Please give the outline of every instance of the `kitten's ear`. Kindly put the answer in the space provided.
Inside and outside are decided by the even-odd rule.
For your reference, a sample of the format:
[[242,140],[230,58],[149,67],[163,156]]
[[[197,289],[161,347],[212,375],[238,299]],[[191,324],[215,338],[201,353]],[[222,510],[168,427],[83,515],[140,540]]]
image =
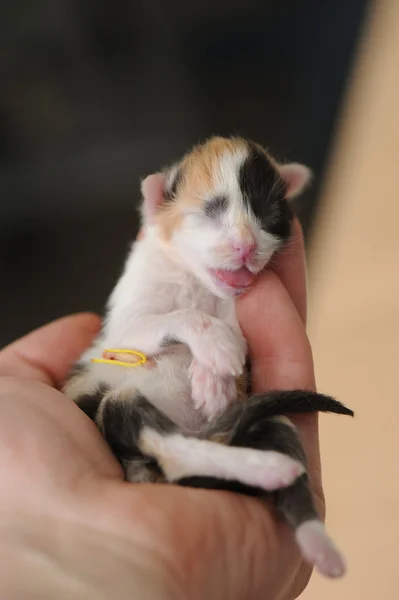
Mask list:
[[179,164],[176,164],[162,172],[159,172],[148,176],[141,182],[141,189],[143,197],[143,201],[141,210],[144,221],[151,222],[159,206],[165,201],[171,201],[175,199],[180,187],[182,179],[182,170]]
[[304,165],[297,163],[290,163],[283,165],[279,165],[279,171],[286,184],[286,198],[291,199],[300,194],[309,183],[312,177],[312,173],[310,169]]
[[141,189],[143,197],[142,210],[143,219],[147,222],[151,221],[156,212],[157,208],[165,199],[165,195],[166,175],[162,173],[157,173],[147,176],[141,183]]

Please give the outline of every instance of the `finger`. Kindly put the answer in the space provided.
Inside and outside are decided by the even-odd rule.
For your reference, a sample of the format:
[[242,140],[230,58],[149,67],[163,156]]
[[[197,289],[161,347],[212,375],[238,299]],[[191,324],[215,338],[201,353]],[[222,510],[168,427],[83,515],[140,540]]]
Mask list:
[[31,378],[51,385],[60,386],[72,365],[79,357],[82,352],[89,346],[100,327],[100,318],[90,313],[73,315],[55,321],[25,336],[3,349],[0,353],[0,375],[7,375]]
[[297,388],[310,389],[315,388],[311,348],[301,319],[287,290],[277,275],[270,271],[264,273],[250,294],[240,298],[237,303],[238,316],[244,335],[248,342],[252,368],[252,383],[255,391],[261,391],[269,389],[293,389]]
[[299,222],[296,218],[293,222],[290,242],[281,254],[277,258],[273,268],[283,283],[289,294],[304,324],[306,324],[307,309],[306,294],[307,288],[306,265],[304,239],[302,229]]

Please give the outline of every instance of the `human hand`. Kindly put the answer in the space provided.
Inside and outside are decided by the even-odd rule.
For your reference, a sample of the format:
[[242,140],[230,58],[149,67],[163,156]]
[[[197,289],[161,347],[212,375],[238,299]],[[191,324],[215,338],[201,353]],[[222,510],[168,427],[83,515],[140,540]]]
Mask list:
[[[165,485],[123,483],[121,470],[93,423],[69,400],[57,390],[74,361],[89,344],[99,328],[99,319],[91,315],[77,315],[55,322],[14,343],[0,353],[0,458],[2,492],[0,496],[0,578],[3,596],[9,600],[55,598],[59,600],[72,597],[79,599],[125,598],[202,599],[290,600],[298,596],[308,581],[311,569],[302,562],[291,532],[285,524],[277,521],[260,501],[235,494]],[[314,388],[312,357],[304,326],[306,307],[303,246],[299,228],[296,224],[294,241],[276,263],[275,272],[266,272],[252,292],[238,301],[239,317],[250,347],[255,392],[273,388]],[[310,414],[296,419],[307,453],[312,484],[323,514],[316,417]]]

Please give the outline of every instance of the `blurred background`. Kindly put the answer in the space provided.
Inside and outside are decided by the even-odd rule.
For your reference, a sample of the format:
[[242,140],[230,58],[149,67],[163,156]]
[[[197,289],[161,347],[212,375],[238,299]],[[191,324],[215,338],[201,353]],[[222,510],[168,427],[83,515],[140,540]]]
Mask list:
[[65,313],[86,309],[100,311],[120,270],[127,246],[137,230],[137,207],[140,178],[181,156],[196,142],[212,134],[248,136],[269,147],[278,158],[304,162],[315,170],[315,183],[301,203],[300,213],[307,235],[317,210],[319,194],[337,116],[367,4],[364,0],[340,0],[318,2],[313,0],[203,0],[194,3],[177,0],[0,0],[0,282],[1,346],[30,329]]
[[395,0],[276,1],[258,0],[217,0],[192,3],[175,0],[0,0],[0,346],[55,317],[79,310],[100,311],[120,271],[128,245],[136,233],[140,178],[179,157],[193,144],[211,134],[241,134],[268,146],[279,159],[305,162],[315,171],[315,182],[297,207],[306,234],[309,268],[309,330],[320,391],[335,395],[357,411],[355,421],[321,416],[321,446],[328,506],[327,525],[348,558],[348,576],[336,583],[315,576],[302,597],[306,600],[393,600],[398,598],[399,528],[399,456],[397,439],[399,372],[397,364],[399,332],[399,204],[398,197],[399,129],[399,2]]

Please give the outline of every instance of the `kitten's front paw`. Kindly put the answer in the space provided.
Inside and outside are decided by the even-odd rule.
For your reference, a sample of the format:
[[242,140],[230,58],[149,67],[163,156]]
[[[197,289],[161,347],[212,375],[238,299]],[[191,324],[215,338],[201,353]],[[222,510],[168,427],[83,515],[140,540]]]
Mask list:
[[211,371],[220,377],[227,378],[231,376],[236,376],[242,373],[245,361],[246,352],[245,341],[243,337],[238,335],[234,330],[217,319],[209,317],[202,321],[191,340],[190,346],[195,359]]
[[189,375],[191,380],[193,401],[196,409],[201,409],[206,416],[210,418],[222,412],[226,409],[228,405],[235,401],[237,393],[235,380],[233,376],[221,377],[194,359],[191,364],[189,371]]

